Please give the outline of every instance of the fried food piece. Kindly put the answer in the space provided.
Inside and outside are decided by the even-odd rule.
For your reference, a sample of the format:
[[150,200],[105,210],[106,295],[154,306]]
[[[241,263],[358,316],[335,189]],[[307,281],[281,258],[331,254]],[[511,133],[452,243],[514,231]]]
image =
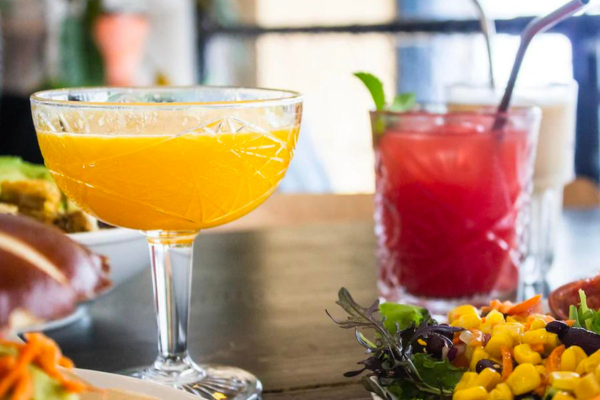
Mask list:
[[58,217],[61,200],[61,194],[58,188],[52,183],[45,180],[28,180],[24,181],[5,181],[1,183],[0,190],[0,201],[17,206],[19,213],[32,217],[43,222],[51,223]]
[[5,214],[17,214],[18,210],[18,207],[14,205],[5,203],[0,203],[0,214],[4,213]]
[[69,233],[88,232],[98,230],[98,223],[96,219],[80,210],[79,210],[60,215],[54,222],[54,225],[66,232]]

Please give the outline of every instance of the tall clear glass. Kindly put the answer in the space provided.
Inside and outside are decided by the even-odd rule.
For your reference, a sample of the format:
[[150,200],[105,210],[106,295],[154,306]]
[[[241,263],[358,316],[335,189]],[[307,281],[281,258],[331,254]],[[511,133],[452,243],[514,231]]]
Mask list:
[[56,182],[66,195],[87,212],[112,225],[144,231],[150,247],[158,328],[158,357],[153,365],[135,372],[135,376],[180,388],[208,399],[256,399],[260,397],[261,384],[253,375],[237,368],[195,364],[188,355],[187,342],[192,264],[192,245],[200,230],[228,223],[252,211],[271,195],[286,172],[294,151],[301,120],[302,98],[298,93],[278,90],[206,87],[182,88],[103,88],[67,89],[39,92],[31,96],[33,118],[44,160]]
[[492,129],[497,115],[491,110],[482,108],[474,112],[375,112],[371,114],[376,163],[376,232],[378,240],[379,277],[378,284],[381,295],[388,300],[408,302],[424,306],[436,314],[444,314],[456,305],[468,302],[483,306],[493,298],[512,299],[517,291],[518,271],[524,255],[524,233],[528,223],[527,207],[530,198],[535,146],[539,125],[539,108],[526,108],[512,111],[503,116],[507,122],[501,131]]
[[[528,259],[521,269],[520,297],[525,298],[537,293],[548,295],[549,289],[546,277],[553,264],[555,256],[555,247],[560,230],[564,186],[575,178],[574,163],[576,116],[578,88],[576,81],[562,84],[550,84],[543,86],[518,86],[515,90],[514,106],[538,106],[542,112],[542,117],[537,148],[533,179],[533,190],[531,208],[531,226],[528,243]],[[453,110],[468,110],[473,107],[498,104],[502,95],[502,90],[494,91],[486,86],[454,85],[447,90],[447,99]]]

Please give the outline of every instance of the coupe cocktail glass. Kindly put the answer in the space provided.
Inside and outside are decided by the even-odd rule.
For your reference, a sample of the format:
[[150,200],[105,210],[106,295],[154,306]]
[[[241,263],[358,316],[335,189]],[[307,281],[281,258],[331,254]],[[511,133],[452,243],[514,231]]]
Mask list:
[[194,364],[188,355],[186,341],[190,299],[193,243],[200,230],[228,223],[252,211],[271,195],[286,172],[294,151],[302,115],[302,98],[298,93],[278,90],[205,87],[183,88],[98,88],[53,90],[36,93],[31,98],[33,118],[44,160],[59,187],[81,208],[108,224],[143,231],[150,246],[160,354],[153,365],[135,372],[136,376],[183,389],[210,399],[255,399],[260,396],[261,384],[252,374],[236,368]]

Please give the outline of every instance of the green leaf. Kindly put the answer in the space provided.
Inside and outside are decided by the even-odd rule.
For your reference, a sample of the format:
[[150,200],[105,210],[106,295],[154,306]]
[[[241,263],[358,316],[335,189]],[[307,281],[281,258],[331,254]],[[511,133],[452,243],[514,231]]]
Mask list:
[[45,166],[30,163],[23,161],[20,157],[10,156],[0,156],[0,182],[5,181],[16,181],[32,179],[39,179],[53,181],[48,170],[47,170]]
[[51,377],[44,371],[34,365],[28,367],[33,381],[33,399],[54,400],[75,400],[80,397],[76,394],[67,392],[62,384],[57,380]]
[[600,333],[600,313],[598,312],[596,312],[596,313],[591,321],[591,325],[590,330],[591,330],[597,333]]
[[396,96],[390,108],[391,111],[400,112],[405,112],[411,110],[416,104],[416,93],[403,93]]
[[427,310],[421,307],[403,304],[389,303],[384,303],[379,306],[379,311],[382,316],[385,317],[384,325],[387,330],[393,334],[395,334],[397,330],[397,326],[402,330],[403,330],[411,326],[419,326],[426,316],[430,316]]
[[377,77],[372,74],[363,72],[353,73],[359,79],[360,79],[370,92],[372,97],[375,104],[376,110],[380,111],[385,109],[386,102],[383,84]]
[[416,353],[413,357],[413,362],[422,380],[427,384],[433,387],[452,390],[460,380],[465,370],[465,369],[454,367],[446,358],[442,361],[434,359],[430,355],[423,353]]
[[574,320],[575,322],[573,326],[577,327],[581,327],[581,325],[579,323],[579,318],[577,306],[573,305],[570,305],[569,312],[569,319]]
[[585,292],[581,289],[579,289],[580,303],[580,310],[582,315],[585,315],[586,312],[590,311],[589,307],[587,305],[587,298]]

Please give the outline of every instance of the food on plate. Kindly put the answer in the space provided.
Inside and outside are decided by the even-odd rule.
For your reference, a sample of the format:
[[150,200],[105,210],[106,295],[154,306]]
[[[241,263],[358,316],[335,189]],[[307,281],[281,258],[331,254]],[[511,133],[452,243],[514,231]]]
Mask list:
[[21,181],[5,181],[0,184],[0,200],[5,203],[17,206],[18,212],[24,215],[30,216],[43,222],[47,222],[51,223],[58,218],[61,203],[61,193],[57,187],[52,182],[43,180],[25,180]]
[[96,388],[76,376],[73,370],[74,365],[71,360],[63,356],[61,350],[53,340],[40,333],[29,333],[24,335],[27,342],[13,341],[0,338],[0,399],[5,400],[146,400],[155,400],[155,398],[121,390],[105,389]]
[[97,220],[79,209],[62,194],[52,179],[50,173],[44,166],[28,163],[17,157],[9,156],[0,156],[0,213],[21,214],[34,218],[42,222],[55,225],[67,233],[86,232],[97,230],[99,225]]
[[579,296],[579,290],[583,290],[587,296],[587,303],[590,308],[596,309],[600,308],[600,274],[594,277],[569,283],[553,290],[548,299],[549,305],[551,310],[558,318],[565,319],[569,318],[571,311],[571,306],[577,303]]
[[9,327],[14,329],[66,316],[74,311],[78,303],[94,298],[110,286],[108,261],[102,256],[97,255],[69,238],[56,228],[39,222],[27,217],[0,213],[0,330]]
[[[600,400],[600,313],[589,308],[582,290],[577,305],[573,303],[571,319],[558,320],[542,312],[540,294],[519,304],[494,300],[489,306],[478,309],[471,305],[461,305],[448,313],[448,324],[440,324],[434,320],[426,309],[411,305],[375,302],[370,308],[363,308],[355,302],[347,290],[341,288],[338,303],[350,316],[345,320],[333,320],[343,328],[355,329],[358,342],[368,350],[369,358],[359,363],[363,368],[345,374],[348,378],[365,373],[363,383],[367,390],[386,400],[402,399],[505,400]],[[370,337],[363,333],[364,328],[374,330],[374,335]]]
[[73,376],[68,370],[73,368],[72,361],[64,357],[55,342],[39,333],[25,334],[26,343],[16,342],[0,339],[0,399],[7,400],[79,400],[78,394],[90,390],[90,386]]

